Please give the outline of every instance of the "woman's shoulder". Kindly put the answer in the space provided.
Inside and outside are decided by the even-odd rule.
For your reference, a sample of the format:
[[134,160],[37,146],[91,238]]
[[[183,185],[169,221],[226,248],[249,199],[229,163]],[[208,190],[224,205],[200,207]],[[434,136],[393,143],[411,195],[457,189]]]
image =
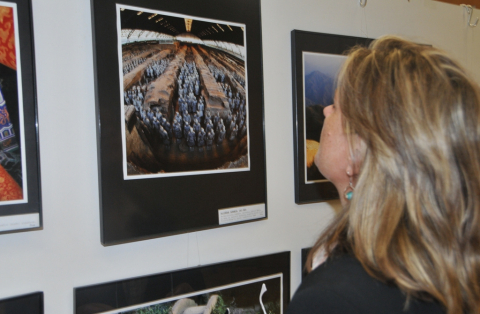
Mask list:
[[430,314],[445,313],[441,306],[435,303],[413,300],[409,303],[409,307],[405,308],[406,297],[396,286],[383,283],[370,276],[363,268],[359,261],[346,253],[329,259],[310,273],[303,281],[293,298],[288,309],[288,314],[307,313],[367,313],[371,314],[378,313],[415,313]]

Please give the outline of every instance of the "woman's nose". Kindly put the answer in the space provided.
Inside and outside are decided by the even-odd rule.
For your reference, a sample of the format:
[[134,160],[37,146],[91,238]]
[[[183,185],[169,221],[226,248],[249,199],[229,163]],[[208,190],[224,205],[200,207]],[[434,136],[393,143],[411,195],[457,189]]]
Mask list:
[[323,112],[325,117],[326,117],[331,113],[332,105],[330,105],[325,107],[324,106]]

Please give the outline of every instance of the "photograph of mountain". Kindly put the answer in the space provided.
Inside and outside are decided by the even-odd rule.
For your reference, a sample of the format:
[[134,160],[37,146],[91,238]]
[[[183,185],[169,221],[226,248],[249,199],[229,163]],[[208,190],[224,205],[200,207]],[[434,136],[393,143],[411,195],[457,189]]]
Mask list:
[[318,170],[314,163],[314,158],[318,148],[320,135],[323,125],[324,120],[323,109],[332,104],[335,91],[335,82],[338,71],[346,58],[345,56],[321,53],[303,52],[304,93],[304,117],[305,151],[305,183],[312,183],[325,181],[325,179]]

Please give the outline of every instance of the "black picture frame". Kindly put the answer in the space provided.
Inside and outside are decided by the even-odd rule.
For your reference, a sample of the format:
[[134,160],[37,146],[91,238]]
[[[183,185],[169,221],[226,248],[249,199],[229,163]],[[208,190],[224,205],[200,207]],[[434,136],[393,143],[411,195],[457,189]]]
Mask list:
[[[281,274],[281,307],[284,313],[289,303],[290,297],[290,251],[226,262],[151,275],[80,287],[74,289],[75,304],[74,314],[91,314],[117,310],[121,311],[129,307],[142,308],[149,303],[159,303],[168,298],[180,296],[186,297],[190,294],[200,293],[235,283],[244,283],[248,281],[258,282],[268,277],[274,277],[279,278]],[[255,300],[258,300],[258,294],[255,294]],[[238,304],[242,301],[237,298]]]
[[[246,76],[248,83],[247,103],[249,108],[246,117],[248,121],[248,145],[249,166],[248,171],[208,173],[146,178],[135,180],[125,180],[124,173],[126,156],[122,152],[123,146],[122,129],[127,125],[122,118],[122,102],[119,52],[117,38],[117,4],[115,0],[92,0],[96,101],[100,203],[101,215],[101,243],[106,246],[254,221],[267,219],[264,138],[263,89],[260,0],[235,0],[225,3],[218,0],[209,0],[201,1],[187,0],[164,2],[153,0],[125,0],[120,5],[142,9],[146,12],[160,12],[169,16],[174,14],[195,19],[209,19],[213,21],[224,21],[245,25],[246,63]],[[173,19],[164,18],[169,21],[168,27],[172,27],[174,23]],[[174,113],[168,113],[170,120]],[[223,219],[228,216],[233,219]]]
[[[296,30],[292,30],[291,34],[292,50],[293,115],[295,191],[295,201],[298,205],[335,199],[339,197],[336,188],[320,174],[313,163],[313,158],[323,124],[323,110],[317,101],[327,102],[333,97],[334,89],[335,67],[339,67],[342,61],[336,60],[351,48],[357,45],[368,45],[373,39]],[[326,57],[321,62],[329,65],[328,75],[311,76],[306,83],[304,56],[306,54],[314,56],[318,54]],[[317,86],[321,82],[323,88],[307,91],[317,98],[309,101],[306,96],[306,88]],[[309,147],[314,147],[307,152],[307,140],[309,140]],[[307,102],[313,105],[306,108]],[[330,64],[335,62],[335,65]]]
[[28,294],[2,299],[0,301],[0,313],[9,314],[27,313],[30,314],[44,314],[44,297],[43,292],[36,292]]
[[[0,234],[24,231],[41,230],[43,225],[42,218],[39,149],[39,143],[36,95],[35,66],[34,42],[31,0],[6,0],[1,3],[2,10],[11,8],[13,12],[13,25],[15,41],[15,61],[10,63],[0,60],[0,85],[2,97],[0,103],[5,102],[4,106],[8,108],[7,119],[11,122],[15,136],[14,142],[18,143],[18,150],[9,148],[3,145],[11,145],[10,139],[1,142],[0,164],[15,180],[22,191],[22,199],[10,201],[0,201]],[[15,159],[17,166],[10,167],[10,162]],[[2,125],[2,134],[5,130],[5,125]]]

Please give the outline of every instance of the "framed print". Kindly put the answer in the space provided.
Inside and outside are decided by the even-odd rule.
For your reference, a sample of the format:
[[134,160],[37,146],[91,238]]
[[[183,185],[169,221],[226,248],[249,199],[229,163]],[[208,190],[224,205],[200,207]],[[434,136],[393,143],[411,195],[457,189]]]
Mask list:
[[0,233],[38,229],[42,226],[41,207],[40,178],[38,144],[38,129],[36,105],[35,77],[31,4],[30,0],[18,0],[6,1],[0,0],[0,65]]
[[109,314],[174,313],[253,313],[284,314],[290,298],[290,251],[274,254],[256,257],[159,274],[83,287],[75,288],[75,313],[80,314],[109,313]]
[[218,0],[195,1],[191,0],[160,2],[153,0],[128,0],[118,3],[113,0],[92,0],[96,78],[96,93],[98,128],[98,143],[102,228],[102,244],[109,245],[229,225],[267,218],[263,122],[260,0],[231,1],[226,5]]
[[366,38],[353,37],[293,30],[291,34],[292,46],[293,117],[294,133],[295,203],[302,204],[323,201],[338,198],[338,193],[334,186],[324,178],[318,170],[314,162],[314,158],[319,146],[319,140],[324,121],[323,108],[333,103],[336,75],[346,57],[345,52],[357,45],[367,45],[373,40]]
[[16,314],[20,313],[37,314],[44,314],[43,296],[43,292],[37,292],[29,294],[13,297],[0,300],[0,314]]

